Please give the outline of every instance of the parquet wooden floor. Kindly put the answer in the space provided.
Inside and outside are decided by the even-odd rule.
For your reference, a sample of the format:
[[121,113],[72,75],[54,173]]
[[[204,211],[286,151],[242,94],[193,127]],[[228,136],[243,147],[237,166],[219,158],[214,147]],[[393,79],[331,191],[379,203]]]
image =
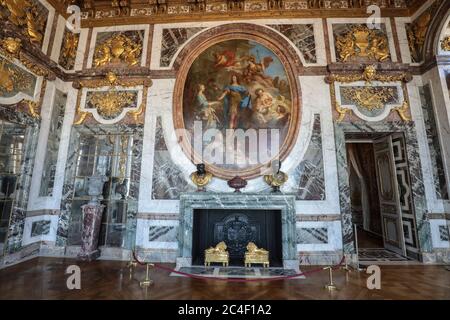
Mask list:
[[[151,276],[155,283],[147,290],[140,288],[138,281],[144,278],[145,268],[139,267],[130,281],[126,262],[110,261],[97,261],[88,263],[70,259],[38,258],[0,270],[0,299],[437,299],[450,299],[450,272],[443,266],[381,266],[381,290],[367,290],[366,281],[368,275],[364,272],[352,272],[346,278],[346,273],[341,270],[335,272],[335,282],[340,290],[336,292],[329,292],[322,288],[327,281],[326,271],[308,275],[306,279],[276,281],[260,283],[230,283],[211,280],[205,281],[179,277],[170,277],[166,271],[152,270]],[[78,264],[81,269],[81,290],[67,290],[66,279],[65,269],[72,264]],[[303,272],[315,267],[302,267]]]

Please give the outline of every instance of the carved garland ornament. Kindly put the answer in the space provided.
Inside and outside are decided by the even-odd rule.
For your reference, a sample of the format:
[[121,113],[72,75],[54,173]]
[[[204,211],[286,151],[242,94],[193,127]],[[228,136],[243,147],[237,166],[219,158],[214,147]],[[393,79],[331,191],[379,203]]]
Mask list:
[[370,29],[364,25],[356,25],[358,26],[353,26],[349,32],[343,36],[338,36],[336,40],[336,47],[340,58],[343,62],[347,62],[351,58],[365,58],[380,61],[386,61],[390,56],[387,37],[385,35]]
[[94,67],[100,67],[105,66],[111,64],[119,65],[124,64],[131,66],[135,66],[139,63],[142,50],[142,45],[136,42],[129,37],[122,33],[118,33],[109,38],[102,43],[95,49],[94,58]]

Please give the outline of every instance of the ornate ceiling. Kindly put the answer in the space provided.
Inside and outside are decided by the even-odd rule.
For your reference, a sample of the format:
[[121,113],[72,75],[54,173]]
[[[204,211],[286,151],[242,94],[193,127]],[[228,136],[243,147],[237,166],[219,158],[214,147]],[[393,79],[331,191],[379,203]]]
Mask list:
[[366,16],[367,7],[372,4],[377,5],[381,8],[383,16],[410,16],[423,4],[423,0],[114,0],[110,1],[104,0],[77,0],[73,1],[67,0],[50,0],[60,13],[65,13],[67,6],[71,4],[77,4],[83,11],[83,25],[103,25],[133,23],[165,22],[203,20],[265,18],[277,16],[290,17],[333,17]]

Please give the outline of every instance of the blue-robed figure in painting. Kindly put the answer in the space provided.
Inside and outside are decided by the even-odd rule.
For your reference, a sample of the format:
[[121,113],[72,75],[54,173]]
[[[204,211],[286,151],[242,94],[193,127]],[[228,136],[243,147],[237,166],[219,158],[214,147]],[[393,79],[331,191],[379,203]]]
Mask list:
[[251,102],[251,98],[250,94],[247,89],[243,86],[239,84],[238,79],[236,75],[232,75],[231,79],[231,83],[225,87],[223,93],[218,99],[219,101],[223,101],[223,110],[225,122],[225,127],[228,123],[228,128],[233,129],[237,128],[239,121],[239,113],[244,110],[250,110],[252,107]]

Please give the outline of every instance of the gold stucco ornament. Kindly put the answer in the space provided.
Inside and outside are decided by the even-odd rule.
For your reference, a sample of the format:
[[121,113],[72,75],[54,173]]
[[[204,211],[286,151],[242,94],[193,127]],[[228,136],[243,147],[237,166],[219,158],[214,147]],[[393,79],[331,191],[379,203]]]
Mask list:
[[21,47],[21,40],[17,38],[8,37],[2,40],[2,46],[9,54],[14,55],[15,55],[20,51]]
[[351,28],[349,32],[342,36],[338,36],[336,40],[336,47],[340,58],[343,62],[347,62],[352,58],[365,58],[382,62],[387,60],[390,56],[387,37],[383,33],[372,30],[364,25],[356,25]]
[[134,41],[134,40],[122,33],[118,33],[107,39],[95,49],[94,59],[94,63],[95,67],[100,67],[105,66],[111,64],[115,65],[120,64],[125,64],[131,66],[138,65],[142,49],[142,45]]
[[190,177],[192,181],[197,187],[198,191],[205,191],[205,187],[209,184],[212,179],[212,175],[211,173],[206,171],[205,166],[202,162],[201,164],[197,164],[197,171],[191,173]]
[[131,92],[123,91],[111,91],[107,92],[95,92],[89,97],[88,101],[92,106],[96,108],[99,114],[103,117],[109,119],[117,117],[122,111],[125,107],[129,106],[134,103],[135,98],[135,94]]
[[383,109],[386,103],[390,101],[395,98],[396,91],[390,87],[349,87],[342,89],[342,95],[344,98],[353,102],[362,108],[371,111],[375,109]]
[[0,0],[0,4],[10,12],[8,18],[10,22],[19,27],[20,27],[24,34],[29,37],[30,41],[34,43],[41,44],[43,39],[43,35],[45,30],[45,26],[47,18],[47,15],[41,14],[38,9],[37,5],[32,3],[31,1],[23,0]]
[[0,65],[0,91],[12,92],[14,89],[13,75],[13,71],[5,66],[5,60],[3,60]]

